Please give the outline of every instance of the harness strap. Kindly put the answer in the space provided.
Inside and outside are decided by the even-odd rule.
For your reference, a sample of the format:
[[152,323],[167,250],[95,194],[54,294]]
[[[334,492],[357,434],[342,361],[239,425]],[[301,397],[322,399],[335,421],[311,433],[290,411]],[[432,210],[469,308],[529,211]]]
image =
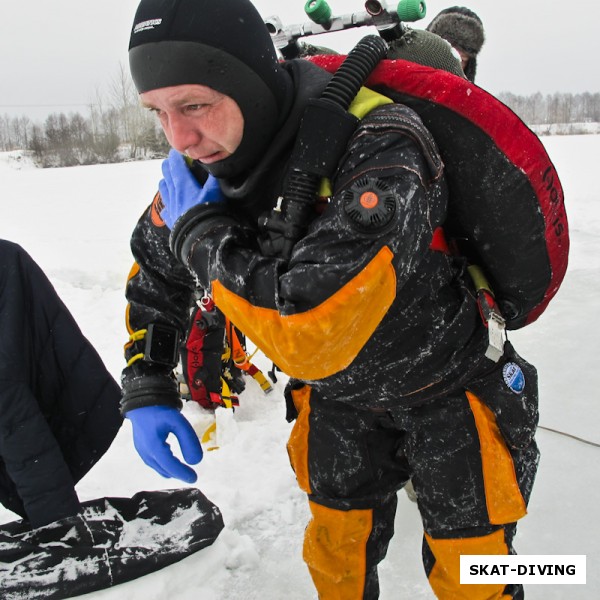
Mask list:
[[[130,347],[137,341],[144,339],[147,333],[147,329],[140,329],[130,334],[128,342],[124,345],[126,350]],[[127,361],[126,366],[128,367],[130,366],[139,360],[142,360],[145,355],[143,352],[134,355]]]
[[[488,330],[489,343],[485,353],[486,357],[496,362],[503,356],[505,337],[505,320],[502,315],[495,300],[493,291],[482,269],[477,265],[468,265],[467,270],[475,287],[476,299],[480,315],[484,324]],[[439,227],[434,230],[430,246],[431,250],[441,252],[449,256],[453,254],[447,241],[443,227]]]
[[250,361],[250,357],[246,352],[230,320],[226,316],[226,329],[228,344],[233,362],[235,366],[255,379],[265,394],[270,393],[273,389],[270,383],[261,370]]

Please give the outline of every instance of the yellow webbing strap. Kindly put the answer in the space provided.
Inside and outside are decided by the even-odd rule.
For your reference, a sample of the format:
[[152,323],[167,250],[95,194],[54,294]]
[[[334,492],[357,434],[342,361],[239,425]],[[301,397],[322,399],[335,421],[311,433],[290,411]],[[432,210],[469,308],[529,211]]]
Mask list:
[[273,389],[270,383],[263,373],[258,369],[251,376],[257,381],[261,388],[266,394],[272,391]]
[[255,348],[253,352],[250,354],[248,354],[246,355],[248,360],[250,360],[255,356],[258,351],[258,348]]
[[216,443],[216,427],[217,429],[216,421],[213,421],[206,429],[201,437],[201,443],[207,451],[217,450],[219,447]]
[[145,353],[139,353],[130,358],[127,362],[127,367],[131,366],[131,365],[139,360],[143,359],[145,355],[143,354]]
[[230,388],[225,380],[221,378],[222,389],[221,393],[221,397],[223,401],[224,406],[229,409],[233,409],[233,405],[231,399],[231,392]]
[[231,348],[230,346],[227,342],[224,346],[222,356],[221,354],[221,359],[223,362],[227,362],[231,356]]
[[[388,104],[394,103],[393,100],[366,87],[362,87],[350,105],[348,112],[359,119],[362,119],[375,108]],[[327,178],[322,178],[318,194],[322,198],[327,198],[332,196],[332,189],[330,180]]]
[[[131,346],[135,342],[144,339],[148,329],[141,329],[133,332],[129,337],[129,339],[125,346],[126,349]],[[144,353],[138,353],[130,358],[127,362],[127,367],[131,366],[135,362],[144,358]]]
[[332,189],[331,182],[328,178],[322,178],[320,184],[318,192],[318,196],[322,198],[327,198],[331,197],[333,193]]
[[476,291],[484,290],[491,294],[494,298],[494,294],[488,281],[482,269],[477,265],[468,265],[467,270],[474,284]]
[[[215,419],[205,430],[200,439],[201,443],[207,451],[213,451],[219,449],[217,442],[217,423]],[[225,380],[221,378],[222,389],[221,393],[221,397],[224,407],[228,409],[233,409],[233,406],[231,398],[231,391]]]
[[352,102],[348,110],[352,114],[359,119],[363,119],[366,115],[376,108],[388,104],[394,104],[393,100],[366,87],[362,87]]
[[129,341],[132,342],[138,341],[144,338],[147,332],[147,329],[141,329],[132,333],[129,338]]

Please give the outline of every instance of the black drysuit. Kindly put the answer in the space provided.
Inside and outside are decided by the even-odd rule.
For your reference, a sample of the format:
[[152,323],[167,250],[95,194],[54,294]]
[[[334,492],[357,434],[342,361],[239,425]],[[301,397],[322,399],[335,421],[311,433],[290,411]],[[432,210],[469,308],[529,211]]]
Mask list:
[[[328,77],[313,65],[294,60],[286,64],[295,84],[295,104],[267,156],[270,162],[258,165],[245,183],[221,181],[226,202],[194,208],[176,224],[170,241],[175,255],[212,294],[217,306],[292,379],[290,398],[298,417],[287,448],[301,488],[308,493],[313,518],[307,529],[304,555],[321,599],[377,598],[377,568],[392,534],[396,492],[412,477],[425,527],[424,564],[433,590],[442,598],[518,598],[522,590],[501,585],[482,586],[481,597],[459,586],[457,557],[462,553],[509,554],[516,520],[525,514],[538,459],[534,436],[538,388],[534,369],[507,347],[506,356],[497,364],[484,357],[488,338],[462,261],[431,246],[436,230],[444,224],[448,201],[442,162],[432,137],[412,110],[395,103],[373,109],[358,125],[332,179],[332,195],[325,211],[311,222],[305,235],[294,247],[289,261],[264,255],[259,242],[258,216],[274,206],[284,187],[286,169],[298,123],[307,99],[319,95]],[[157,199],[134,231],[132,246],[137,263],[128,285],[130,331],[138,330],[157,320],[182,327],[187,295],[185,277],[167,253],[168,231],[154,219]],[[155,365],[134,365],[124,371],[125,411],[130,388],[136,405],[177,404],[176,391],[169,392],[168,376]],[[389,204],[384,218],[371,222],[355,214],[358,201],[368,213],[374,194]],[[503,374],[508,363],[525,372],[526,390],[511,391]],[[524,407],[519,413],[497,409],[503,402]],[[127,356],[141,351],[133,343]]]
[[111,444],[122,422],[118,406],[120,394],[119,386],[107,371],[100,357],[82,333],[73,318],[40,268],[22,248],[13,243],[0,240],[0,325],[2,332],[0,339],[0,501],[4,506],[28,520],[33,528],[79,512],[79,503],[74,486],[102,456]]

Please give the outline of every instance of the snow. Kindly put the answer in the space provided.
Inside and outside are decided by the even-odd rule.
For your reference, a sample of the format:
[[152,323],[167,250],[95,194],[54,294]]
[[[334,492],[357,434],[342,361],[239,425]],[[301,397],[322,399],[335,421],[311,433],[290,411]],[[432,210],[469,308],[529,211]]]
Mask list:
[[[198,600],[269,600],[313,598],[317,597],[302,559],[302,539],[309,509],[289,466],[285,446],[291,427],[284,419],[283,376],[267,397],[250,378],[236,413],[218,410],[218,450],[208,451],[197,469],[199,488],[222,509],[226,527],[215,544],[174,565],[125,585],[83,596],[92,600]],[[128,245],[131,228],[154,194],[160,174],[160,161],[39,170],[17,153],[0,153],[0,175],[2,182],[0,237],[22,244],[45,271],[116,379],[123,367],[122,348],[125,339],[123,287],[132,262]],[[564,186],[571,231],[572,248],[569,269],[561,290],[544,315],[534,324],[509,336],[521,354],[539,368],[541,390],[541,424],[600,444],[600,419],[598,349],[599,327],[594,315],[600,290],[600,212],[597,158],[600,154],[600,135],[543,137]],[[600,539],[596,517],[600,499],[599,448],[541,428],[537,436],[543,457],[527,516],[521,521],[515,545],[519,554],[587,554],[587,586],[527,585],[527,599],[588,599],[600,597]],[[395,535],[380,570],[382,600],[425,600],[433,598],[420,563],[421,525],[416,505],[400,492]],[[76,488],[82,501],[103,496],[131,496],[140,490],[165,489],[186,485],[161,478],[141,462],[132,446],[130,425],[126,421],[108,453]],[[186,404],[185,412],[200,433],[208,422],[201,410]],[[0,507],[0,522],[12,521],[16,516]],[[256,357],[257,365],[266,371],[271,365],[259,352]]]

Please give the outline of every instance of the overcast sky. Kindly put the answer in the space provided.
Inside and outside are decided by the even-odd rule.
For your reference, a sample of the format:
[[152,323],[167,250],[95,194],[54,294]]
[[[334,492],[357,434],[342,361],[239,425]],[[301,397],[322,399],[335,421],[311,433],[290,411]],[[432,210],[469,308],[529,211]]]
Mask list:
[[[129,34],[138,0],[61,0],[27,2],[0,0],[0,114],[27,115],[38,120],[50,112],[86,111],[86,107],[93,99],[96,90],[106,90],[117,75],[120,64],[127,68],[127,49]],[[600,3],[596,0],[579,0],[570,4],[553,0],[478,0],[462,3],[469,7],[481,16],[486,32],[486,42],[479,56],[477,84],[493,93],[508,91],[519,94],[565,92],[600,92]],[[264,17],[277,14],[288,24],[306,20],[303,12],[304,0],[255,0],[255,4]],[[428,0],[426,17],[413,26],[423,29],[440,10],[454,4],[453,0]],[[338,14],[364,10],[362,0],[329,0],[333,11]],[[327,42],[339,51],[348,51],[356,37],[333,34]],[[396,5],[388,0],[388,6]]]

